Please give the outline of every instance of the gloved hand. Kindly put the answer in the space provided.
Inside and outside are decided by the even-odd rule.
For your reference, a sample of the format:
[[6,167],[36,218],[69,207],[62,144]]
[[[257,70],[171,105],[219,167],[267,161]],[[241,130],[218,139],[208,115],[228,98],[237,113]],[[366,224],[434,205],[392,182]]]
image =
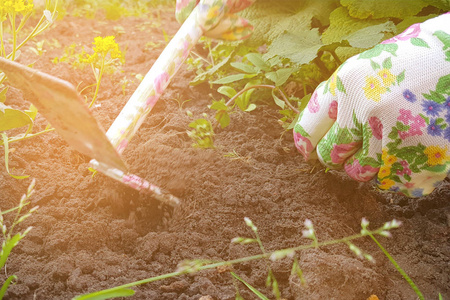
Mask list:
[[318,159],[326,166],[332,169],[344,169],[351,178],[360,181],[368,181],[376,177],[377,184],[380,189],[399,192],[411,197],[418,197],[431,193],[438,184],[446,178],[450,168],[450,12],[420,24],[414,24],[401,34],[383,42],[375,47],[349,59],[339,67],[329,80],[320,84],[315,91],[306,109],[302,112],[294,130],[294,140],[297,148],[307,160],[316,148]]
[[[176,20],[181,23],[185,21],[198,4],[201,11],[203,2],[208,5],[204,5],[208,10],[210,6],[215,6],[218,8],[214,10],[214,14],[208,13],[205,20],[198,20],[201,27],[208,27],[205,33],[206,36],[224,40],[239,40],[244,39],[251,35],[253,28],[247,20],[236,15],[233,13],[243,10],[252,4],[257,0],[177,0],[176,5]],[[217,17],[221,19],[218,23],[213,19]]]

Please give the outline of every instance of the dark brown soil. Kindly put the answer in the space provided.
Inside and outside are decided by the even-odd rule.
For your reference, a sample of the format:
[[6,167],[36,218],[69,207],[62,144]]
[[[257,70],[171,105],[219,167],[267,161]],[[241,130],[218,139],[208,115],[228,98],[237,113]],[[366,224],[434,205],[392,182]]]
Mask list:
[[[262,104],[252,113],[233,113],[230,127],[217,132],[214,150],[195,149],[186,133],[187,125],[193,120],[186,115],[186,110],[192,111],[195,117],[200,117],[210,103],[209,86],[189,87],[189,82],[195,74],[183,69],[147,119],[125,152],[124,157],[132,172],[172,192],[184,201],[175,211],[160,207],[157,202],[99,174],[92,178],[88,168],[89,159],[71,148],[54,132],[10,146],[17,149],[11,156],[11,165],[16,173],[30,174],[37,182],[32,204],[41,207],[22,227],[33,225],[33,229],[13,252],[7,264],[7,275],[18,275],[18,282],[8,290],[7,299],[69,299],[74,296],[174,271],[181,260],[192,259],[228,260],[259,253],[256,246],[231,244],[230,239],[239,236],[252,237],[252,232],[244,223],[244,217],[250,217],[259,230],[263,243],[268,251],[310,243],[301,235],[305,218],[312,220],[321,242],[359,233],[361,217],[371,220],[371,228],[375,228],[394,218],[403,221],[403,226],[393,232],[393,239],[380,238],[381,242],[414,281],[428,299],[438,299],[438,293],[450,300],[450,184],[448,180],[431,195],[420,199],[412,199],[380,193],[369,184],[360,184],[337,172],[325,172],[324,168],[307,165],[295,150],[290,132],[284,134],[277,121],[279,116],[274,106]],[[287,259],[271,263],[284,299],[366,299],[373,294],[384,300],[417,299],[413,290],[370,239],[354,242],[375,258],[376,264],[357,258],[344,244],[296,253],[306,280],[304,287],[290,273],[293,260]],[[90,47],[94,37],[114,34],[114,26],[122,26],[126,33],[115,38],[123,48],[128,45],[124,73],[105,77],[94,113],[104,127],[108,128],[138,84],[136,79],[122,95],[120,80],[125,74],[131,80],[137,72],[145,75],[163,48],[143,51],[148,41],[163,41],[162,29],[149,26],[157,17],[149,15],[139,19],[129,18],[113,21],[66,17],[42,37],[49,41],[55,38],[64,46],[76,42]],[[211,270],[136,287],[135,299],[198,299],[203,296],[211,296],[203,299],[235,299],[235,288],[230,273]],[[36,61],[34,67],[82,86],[95,82],[89,70],[74,70],[67,63],[53,64],[50,59],[63,54],[63,48],[47,48],[45,55],[38,57],[28,51],[22,53],[22,63]],[[0,166],[0,208],[6,209],[16,205],[31,180],[14,180]],[[235,265],[234,271],[272,299],[271,292],[265,286],[268,265],[263,260]],[[162,26],[171,36],[179,27],[169,10],[161,13]],[[8,94],[8,104],[24,107],[25,100],[19,91],[11,88]],[[244,299],[257,299],[243,285],[238,285]],[[232,159],[223,155],[233,151],[241,155],[242,159]],[[181,109],[173,98],[190,99]],[[45,126],[42,116],[38,123]]]

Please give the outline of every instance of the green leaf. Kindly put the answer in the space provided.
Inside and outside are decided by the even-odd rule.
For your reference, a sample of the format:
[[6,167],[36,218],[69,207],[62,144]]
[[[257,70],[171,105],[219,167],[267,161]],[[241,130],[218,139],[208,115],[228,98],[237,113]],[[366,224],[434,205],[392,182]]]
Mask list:
[[401,22],[396,25],[397,29],[397,33],[400,33],[404,31],[409,27],[414,24],[418,23],[422,23],[427,20],[435,17],[439,15],[433,14],[429,14],[431,15],[421,16],[411,16],[404,18]]
[[278,105],[281,109],[284,109],[286,107],[286,103],[284,101],[277,97],[277,94],[276,96],[275,91],[272,91],[272,94],[273,100],[277,106]]
[[236,74],[228,76],[225,77],[212,82],[210,83],[215,84],[227,84],[238,81],[244,79],[248,79],[257,76],[257,74]]
[[450,74],[445,76],[444,76],[439,79],[437,84],[436,87],[436,92],[442,94],[450,95]]
[[242,71],[249,74],[257,73],[261,70],[258,68],[254,68],[256,67],[240,62],[234,62],[230,63],[231,66],[240,71]]
[[[430,91],[430,94],[428,94],[422,93],[423,97],[429,100],[431,100],[440,104],[444,103],[446,100],[445,96],[440,93],[439,93],[435,91]],[[439,82],[438,83],[439,85]]]
[[343,40],[347,40],[352,47],[361,48],[366,48],[364,49],[370,48],[376,45],[383,40],[386,32],[392,33],[396,33],[396,27],[392,21],[387,21],[387,22],[380,24],[365,27],[344,37],[343,36]]
[[254,66],[260,70],[267,72],[271,70],[270,65],[266,63],[260,53],[250,53],[246,55],[245,54],[245,58],[253,64]]
[[24,111],[30,118],[34,121],[38,112],[37,108],[32,104],[31,104],[29,109]]
[[[20,176],[11,174],[9,168],[9,143],[7,135],[5,133],[1,133],[2,135],[4,149],[5,167],[8,174],[12,177],[16,179],[24,179],[29,177],[29,175],[24,175]],[[0,264],[0,270],[2,267],[1,262]]]
[[380,65],[372,60],[370,60],[371,66],[373,69],[374,70],[380,69],[381,67]]
[[310,136],[304,129],[300,124],[296,124],[294,127],[294,131],[297,133],[301,134],[304,137],[310,137]]
[[313,19],[318,20],[323,26],[327,26],[329,22],[329,14],[336,6],[336,0],[305,1],[291,1],[265,0],[263,1],[256,1],[253,5],[239,13],[240,16],[246,18],[254,27],[254,31],[248,42],[251,46],[259,46],[263,44],[273,44],[275,39],[285,32],[293,32],[301,34],[311,29],[311,24]]
[[311,98],[312,94],[308,94],[303,97],[302,98],[299,102],[299,111],[302,112],[307,106],[307,105]]
[[234,97],[237,93],[234,88],[227,86],[222,86],[217,89],[217,90],[219,93],[224,95],[230,98]]
[[283,100],[276,96],[275,92],[276,91],[272,90],[272,94],[275,104],[278,106],[282,109],[284,109],[286,105],[286,104]]
[[193,81],[190,82],[190,85],[194,86],[199,84],[205,81],[213,75],[217,73],[221,68],[226,66],[231,59],[235,56],[236,51],[234,51],[227,56],[209,70],[196,76]]
[[284,84],[295,70],[292,68],[285,68],[272,72],[267,73],[266,72],[265,77],[275,83],[276,86],[280,86]]
[[286,129],[287,130],[292,130],[295,126],[299,118],[299,114],[296,115],[296,116],[289,125]]
[[309,64],[317,55],[317,51],[323,46],[318,29],[314,28],[308,31],[292,32],[285,32],[276,38],[268,48],[268,52],[264,56],[265,59],[269,59],[275,56],[279,56],[290,59],[293,63],[300,64]]
[[255,288],[241,278],[235,273],[234,272],[230,272],[232,276],[241,282],[251,291],[260,299],[265,300],[269,300],[269,298],[268,298],[263,294]]
[[256,105],[252,103],[253,104],[249,104],[247,108],[244,110],[247,112],[254,111],[252,110],[256,109]]
[[228,112],[224,110],[221,110],[216,113],[215,118],[219,123],[222,129],[226,127],[230,124],[230,117]]
[[365,156],[367,157],[362,157],[359,162],[360,162],[361,165],[369,165],[375,168],[381,167],[380,166],[380,161],[378,161],[375,159],[371,157],[369,157]]
[[33,121],[28,114],[19,110],[13,109],[11,107],[7,106],[0,102],[0,131],[4,131],[12,129],[19,128],[25,126],[29,126],[33,125]]
[[402,19],[409,16],[413,16],[420,12],[425,7],[429,5],[427,1],[423,0],[405,1],[379,0],[341,0],[341,5],[346,6],[351,16],[355,18],[364,19],[397,18]]
[[377,45],[373,48],[365,51],[360,54],[358,58],[361,59],[368,59],[373,58],[378,56],[384,51],[388,52],[395,56],[396,56],[396,50],[398,49],[398,45],[394,43],[392,44],[379,44]]
[[346,94],[346,91],[344,86],[339,76],[336,76],[336,85],[338,90],[343,93]]
[[[364,37],[365,43],[371,44],[363,35],[364,31],[357,33],[360,29],[361,30],[382,24],[384,24],[389,20],[385,19],[378,20],[368,19],[361,20],[350,16],[346,8],[340,6],[333,11],[330,15],[330,26],[325,31],[322,36],[322,41],[325,45],[336,43],[341,43],[349,38],[355,43],[358,43],[358,37]],[[379,28],[366,29],[377,35],[377,38],[383,38],[377,34],[383,31],[383,27],[391,24],[387,24]],[[376,42],[371,45],[373,46],[378,42]],[[390,27],[388,31],[392,30]]]
[[215,110],[222,110],[226,111],[230,108],[223,102],[225,101],[214,101],[213,104],[210,105],[209,108]]
[[391,57],[386,58],[383,62],[382,65],[384,69],[389,69],[393,66],[392,65]]
[[129,288],[121,288],[119,289],[109,290],[96,292],[89,294],[74,297],[73,300],[102,300],[114,298],[123,297],[133,296],[135,293],[135,291]]
[[433,35],[437,37],[444,45],[443,49],[445,50],[450,48],[450,34],[447,33],[441,30],[437,31],[433,34]]
[[11,276],[9,276],[5,282],[4,282],[0,291],[0,299],[4,299],[4,296],[8,288],[12,282],[13,280],[17,281],[17,276],[13,275]]
[[430,48],[430,47],[426,41],[420,38],[411,38],[410,40],[412,45],[422,47]]
[[5,243],[2,247],[2,250],[0,258],[0,269],[3,268],[12,250],[18,243],[23,237],[20,233],[18,233],[11,238],[12,239],[7,239]]
[[443,173],[447,170],[447,166],[444,164],[445,165],[428,166],[424,166],[423,169],[431,172],[438,173]]
[[403,71],[398,75],[397,76],[397,83],[398,85],[404,80],[405,76],[405,70]]

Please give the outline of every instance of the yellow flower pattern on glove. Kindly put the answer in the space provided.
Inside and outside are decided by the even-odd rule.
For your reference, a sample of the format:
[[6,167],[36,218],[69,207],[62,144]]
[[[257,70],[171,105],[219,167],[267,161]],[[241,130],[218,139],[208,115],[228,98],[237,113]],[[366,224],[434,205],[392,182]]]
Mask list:
[[366,84],[363,88],[366,98],[370,99],[378,103],[381,99],[381,95],[385,93],[386,93],[387,89],[382,85],[379,79],[373,76],[368,76],[365,78]]

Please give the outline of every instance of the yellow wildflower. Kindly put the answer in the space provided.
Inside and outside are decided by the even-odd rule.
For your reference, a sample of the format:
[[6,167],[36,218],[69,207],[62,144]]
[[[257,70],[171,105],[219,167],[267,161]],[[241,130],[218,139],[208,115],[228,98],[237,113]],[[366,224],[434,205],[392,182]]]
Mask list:
[[379,71],[378,74],[382,79],[383,83],[384,86],[387,87],[391,86],[396,80],[396,76],[391,73],[390,70],[387,69],[383,69]]
[[122,53],[119,49],[119,48],[118,44],[114,41],[115,37],[113,36],[108,36],[104,38],[103,38],[99,36],[94,39],[94,43],[95,47],[93,49],[95,52],[103,56],[106,56],[108,52],[111,52],[111,58],[120,58],[122,57]]
[[381,94],[385,93],[387,91],[385,87],[381,85],[380,81],[375,77],[373,76],[366,76],[365,80],[367,84],[363,88],[366,98],[370,99],[374,101],[379,102],[381,99]]
[[438,146],[428,146],[424,151],[424,152],[428,157],[428,162],[427,160],[428,165],[432,166],[441,165],[445,163],[449,160],[450,160],[450,156],[448,154],[447,156],[448,148],[449,147],[442,148]]
[[391,188],[395,183],[393,180],[387,178],[382,180],[381,181],[379,185],[378,185],[380,189],[387,190]]
[[387,149],[383,149],[382,152],[382,159],[384,163],[384,166],[389,166],[387,167],[393,166],[391,165],[397,161],[397,157],[393,155],[389,155],[387,151]]
[[30,12],[33,8],[33,1],[31,0],[8,0],[6,1],[0,1],[0,14],[3,18],[5,16],[4,15],[8,13],[12,14],[17,13],[24,15]]
[[384,165],[386,166],[382,166],[379,170],[378,175],[379,178],[384,178],[390,175],[391,173],[391,168],[392,167]]

